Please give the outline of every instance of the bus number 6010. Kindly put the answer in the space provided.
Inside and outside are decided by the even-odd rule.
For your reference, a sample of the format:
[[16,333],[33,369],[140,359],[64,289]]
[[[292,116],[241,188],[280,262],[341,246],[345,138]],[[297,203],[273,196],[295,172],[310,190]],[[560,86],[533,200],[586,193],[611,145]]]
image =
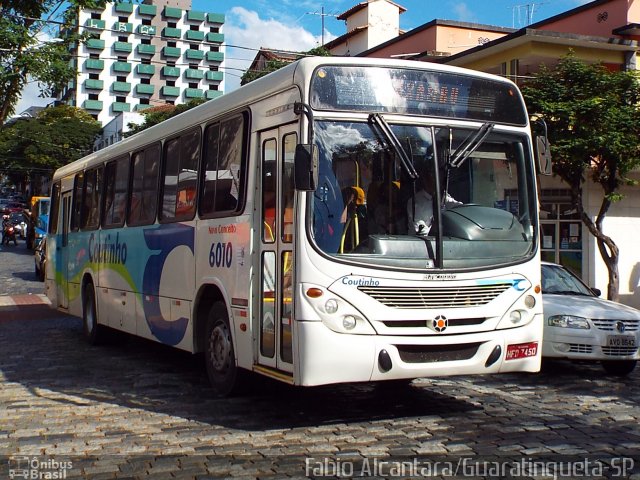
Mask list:
[[209,263],[211,267],[223,267],[230,268],[232,263],[232,257],[233,253],[232,249],[232,245],[229,241],[227,244],[214,242],[211,247],[209,257]]

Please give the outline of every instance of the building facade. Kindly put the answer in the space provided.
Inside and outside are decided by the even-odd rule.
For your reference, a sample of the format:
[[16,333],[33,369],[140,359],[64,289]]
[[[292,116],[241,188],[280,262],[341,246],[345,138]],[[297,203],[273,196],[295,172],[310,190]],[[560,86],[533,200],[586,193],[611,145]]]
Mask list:
[[193,11],[190,0],[146,0],[142,4],[126,3],[108,3],[104,9],[81,9],[76,12],[76,31],[89,33],[90,39],[76,46],[73,62],[78,75],[58,95],[58,99],[86,110],[104,125],[123,112],[139,112],[152,106],[183,103],[196,98],[214,99],[224,93],[224,15],[220,13]]

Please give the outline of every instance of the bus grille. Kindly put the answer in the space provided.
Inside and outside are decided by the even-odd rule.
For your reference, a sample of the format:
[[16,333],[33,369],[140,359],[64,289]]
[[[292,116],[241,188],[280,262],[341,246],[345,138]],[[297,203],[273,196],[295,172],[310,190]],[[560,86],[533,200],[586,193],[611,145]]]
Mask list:
[[640,320],[620,320],[598,319],[594,319],[593,322],[596,327],[601,330],[606,331],[612,331],[616,330],[618,322],[622,322],[625,328],[625,332],[634,332],[638,331],[640,324]]
[[476,353],[481,343],[477,342],[475,343],[447,345],[395,345],[398,350],[401,360],[406,363],[430,363],[465,360],[472,358]]
[[436,308],[460,308],[486,305],[512,286],[511,282],[484,285],[478,285],[454,287],[411,288],[376,286],[360,286],[358,289],[388,307],[403,309]]

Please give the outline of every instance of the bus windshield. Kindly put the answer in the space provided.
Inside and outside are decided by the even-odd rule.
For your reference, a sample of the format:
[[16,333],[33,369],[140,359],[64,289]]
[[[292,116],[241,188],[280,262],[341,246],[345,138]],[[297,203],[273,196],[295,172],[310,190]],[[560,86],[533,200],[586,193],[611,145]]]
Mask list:
[[413,125],[384,122],[388,130],[371,120],[367,122],[320,120],[315,123],[316,141],[319,148],[319,181],[313,199],[312,237],[320,250],[327,254],[355,262],[412,269],[445,268],[455,269],[494,266],[520,261],[533,254],[535,237],[534,175],[530,168],[529,148],[526,135],[498,132],[488,122],[476,129],[447,126]]

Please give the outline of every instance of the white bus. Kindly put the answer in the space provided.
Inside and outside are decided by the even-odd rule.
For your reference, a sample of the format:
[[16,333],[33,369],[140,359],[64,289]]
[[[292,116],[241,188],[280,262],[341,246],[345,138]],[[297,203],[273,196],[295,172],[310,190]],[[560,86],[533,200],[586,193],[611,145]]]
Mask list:
[[[203,352],[210,381],[219,394],[232,394],[248,370],[296,385],[395,380],[437,376],[539,370],[542,332],[536,177],[538,167],[527,112],[517,86],[503,78],[457,68],[409,61],[323,57],[302,59],[274,73],[59,169],[54,175],[45,289],[54,307],[83,318],[84,332],[90,343],[98,342],[105,328],[116,329],[194,353]],[[435,191],[428,198],[417,188],[428,175]],[[431,217],[418,219],[426,207]]]

